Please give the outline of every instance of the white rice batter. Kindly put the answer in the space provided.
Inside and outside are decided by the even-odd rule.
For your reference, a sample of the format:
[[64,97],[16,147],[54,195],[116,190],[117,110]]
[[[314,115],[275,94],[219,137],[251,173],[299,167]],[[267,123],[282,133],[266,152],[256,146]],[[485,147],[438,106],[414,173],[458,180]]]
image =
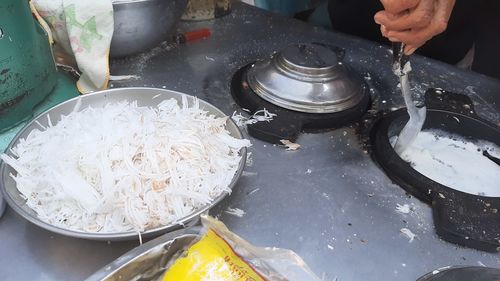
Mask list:
[[[493,197],[500,197],[500,166],[482,154],[485,149],[494,157],[500,158],[500,148],[494,144],[483,141],[473,142],[467,140],[462,137],[441,131],[433,130],[435,131],[422,131],[417,137],[410,147],[403,152],[400,156],[406,161],[411,163],[412,167],[420,173],[433,180],[446,186],[471,194]],[[390,142],[394,144],[397,137],[392,137]]]

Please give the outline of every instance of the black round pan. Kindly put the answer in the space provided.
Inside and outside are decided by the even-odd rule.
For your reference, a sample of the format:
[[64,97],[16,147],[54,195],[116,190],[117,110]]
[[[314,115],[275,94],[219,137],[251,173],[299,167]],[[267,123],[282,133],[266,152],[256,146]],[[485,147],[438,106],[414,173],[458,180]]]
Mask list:
[[[434,221],[436,231],[444,240],[466,246],[486,251],[500,251],[500,197],[486,197],[462,192],[434,181],[416,171],[394,151],[389,141],[390,138],[397,135],[408,120],[408,116],[405,108],[388,113],[380,118],[374,125],[370,134],[373,158],[383,169],[390,178],[411,194],[432,205]],[[468,97],[439,90],[431,89],[426,94],[427,117],[423,129],[438,129],[473,140],[484,140],[500,145],[500,127],[479,118],[475,113],[472,103]]]

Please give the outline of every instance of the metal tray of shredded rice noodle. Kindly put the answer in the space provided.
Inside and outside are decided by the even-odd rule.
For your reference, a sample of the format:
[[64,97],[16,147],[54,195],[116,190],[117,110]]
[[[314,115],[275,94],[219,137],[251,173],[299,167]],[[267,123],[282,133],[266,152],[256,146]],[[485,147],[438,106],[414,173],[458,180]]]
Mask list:
[[[108,241],[130,240],[145,237],[151,237],[177,230],[198,220],[200,214],[204,213],[223,199],[235,185],[243,170],[246,159],[246,147],[242,147],[239,151],[240,160],[231,181],[225,190],[200,207],[183,217],[174,221],[167,225],[162,225],[137,231],[132,230],[120,232],[81,231],[63,227],[48,223],[38,217],[37,213],[27,205],[27,201],[18,190],[16,182],[13,178],[16,174],[15,170],[4,161],[0,161],[0,188],[7,203],[13,210],[32,223],[49,231],[70,237]],[[199,100],[194,97],[174,91],[150,88],[122,88],[101,91],[72,99],[57,105],[36,117],[23,128],[15,137],[9,145],[5,152],[9,157],[15,157],[11,149],[15,147],[21,140],[26,138],[32,130],[58,124],[63,115],[68,115],[76,109],[93,108],[101,108],[111,103],[128,102],[137,102],[137,106],[155,108],[164,100],[175,99],[180,107],[183,101],[189,105],[198,104],[200,109],[217,118],[227,118],[225,114],[217,108],[203,100]],[[228,117],[225,122],[225,129],[231,137],[242,141],[243,137],[237,125]]]

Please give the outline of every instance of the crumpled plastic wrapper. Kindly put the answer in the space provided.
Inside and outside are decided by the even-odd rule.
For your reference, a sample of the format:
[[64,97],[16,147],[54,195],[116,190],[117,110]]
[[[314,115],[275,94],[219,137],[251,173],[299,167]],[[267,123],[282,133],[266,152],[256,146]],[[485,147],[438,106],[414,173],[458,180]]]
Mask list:
[[221,222],[209,216],[202,216],[201,220],[204,228],[203,235],[184,250],[177,253],[177,257],[172,259],[167,265],[167,269],[162,278],[163,281],[177,280],[192,281],[217,281],[221,280],[230,281],[244,280],[263,281],[316,281],[320,280],[297,254],[290,250],[266,247],[267,248],[256,247],[232,232]]

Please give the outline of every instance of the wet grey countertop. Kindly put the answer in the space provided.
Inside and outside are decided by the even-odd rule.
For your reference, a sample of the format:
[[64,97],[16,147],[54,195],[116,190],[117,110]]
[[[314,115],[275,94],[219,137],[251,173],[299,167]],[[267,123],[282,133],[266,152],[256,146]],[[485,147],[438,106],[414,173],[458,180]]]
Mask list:
[[[373,161],[359,142],[353,126],[322,133],[301,135],[296,142],[302,146],[296,152],[252,139],[251,155],[244,174],[231,195],[210,212],[228,224],[229,228],[255,245],[288,248],[298,253],[320,277],[329,280],[413,280],[437,268],[452,265],[481,265],[500,267],[500,254],[493,254],[460,247],[440,240],[434,232],[430,207],[407,194],[390,180]],[[179,28],[185,31],[207,26],[213,33],[211,38],[179,46],[165,43],[151,51],[134,57],[113,61],[111,69],[113,75],[137,74],[140,79],[114,82],[113,87],[144,86],[173,89],[194,95],[215,105],[229,115],[240,110],[231,97],[229,85],[232,74],[239,68],[259,58],[265,57],[291,43],[317,41],[336,45],[346,49],[346,62],[363,75],[370,86],[378,108],[388,110],[402,107],[402,98],[397,89],[397,79],[391,72],[391,56],[387,47],[332,32],[297,21],[275,15],[241,4],[236,4],[231,15],[217,20],[193,23],[181,23]],[[127,251],[138,245],[138,241],[107,243],[74,239],[53,234],[30,224],[7,208],[5,215],[0,220],[0,280],[81,280]],[[424,58],[415,56],[412,60],[411,82],[417,96],[430,87],[437,87],[471,96],[481,116],[495,123],[500,123],[500,81]],[[396,204],[409,204],[412,211],[406,215],[396,212]],[[417,235],[413,242],[400,232],[400,228],[407,228]],[[226,213],[227,208],[239,208],[246,213],[240,217]]]

